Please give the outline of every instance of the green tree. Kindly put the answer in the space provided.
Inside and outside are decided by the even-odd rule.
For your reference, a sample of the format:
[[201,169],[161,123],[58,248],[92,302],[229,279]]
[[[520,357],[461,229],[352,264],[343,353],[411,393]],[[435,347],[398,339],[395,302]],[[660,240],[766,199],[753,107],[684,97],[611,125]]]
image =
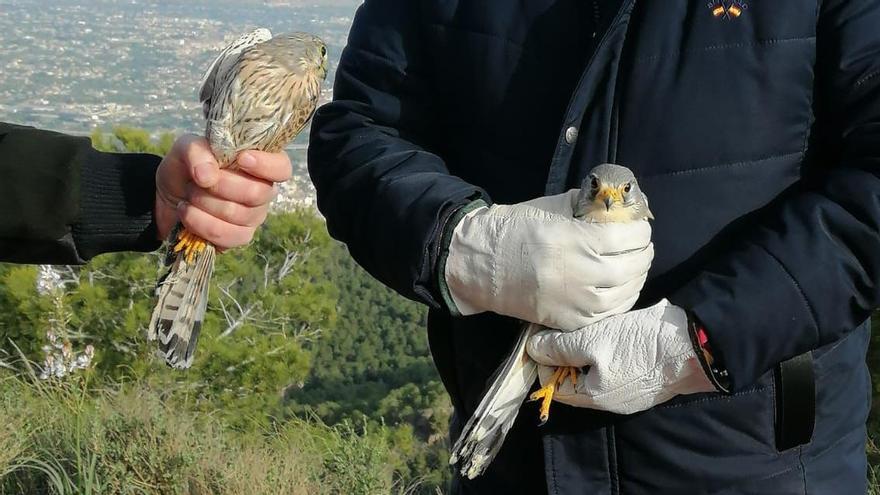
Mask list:
[[426,327],[427,308],[406,299],[379,283],[355,263],[343,245],[334,245],[332,262],[327,265],[327,277],[338,289],[337,322],[331,335],[314,342],[312,368],[302,388],[291,389],[286,396],[288,415],[297,416],[312,412],[330,424],[358,421],[362,417],[368,418],[373,425],[388,425],[389,443],[399,455],[391,460],[403,485],[418,483],[418,493],[435,493],[436,488],[445,489],[449,481],[447,429],[451,411],[451,404],[436,372],[428,350]]
[[[202,329],[195,365],[185,374],[168,369],[153,356],[155,345],[144,340],[155,299],[153,294],[157,278],[163,271],[161,254],[118,253],[99,256],[84,266],[55,266],[64,288],[61,301],[68,316],[65,335],[76,345],[92,344],[97,350],[96,358],[98,382],[110,383],[132,379],[144,380],[198,408],[217,410],[239,422],[267,423],[278,410],[283,391],[302,382],[308,374],[310,359],[306,344],[334,327],[337,290],[323,274],[333,249],[322,220],[310,208],[270,217],[264,227],[259,230],[251,246],[219,255],[210,295],[208,313]],[[0,357],[16,356],[16,345],[32,360],[41,362],[46,330],[53,315],[52,300],[37,295],[37,267],[0,265]],[[120,127],[109,137],[97,131],[92,135],[99,148],[160,153],[168,149],[173,138],[166,134],[153,141],[145,131]]]
[[221,404],[226,411],[238,410],[249,415],[261,410],[263,416],[275,414],[285,391],[304,381],[310,369],[308,343],[321,338],[332,329],[336,318],[337,289],[322,275],[331,251],[331,241],[320,219],[309,209],[291,213],[271,216],[249,247],[220,256],[204,328],[198,366],[192,370],[202,393],[210,395],[212,407]]
[[175,140],[174,133],[161,133],[155,141],[146,130],[125,126],[118,126],[113,128],[109,134],[99,129],[95,129],[91,134],[92,146],[99,151],[149,153],[163,156],[169,152]]

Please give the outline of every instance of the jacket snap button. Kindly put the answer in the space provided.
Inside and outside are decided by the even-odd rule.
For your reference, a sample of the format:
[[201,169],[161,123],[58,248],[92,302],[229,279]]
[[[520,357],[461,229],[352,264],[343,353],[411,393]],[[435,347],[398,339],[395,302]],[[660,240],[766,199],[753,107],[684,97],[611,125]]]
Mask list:
[[569,126],[565,131],[565,140],[569,145],[573,144],[577,140],[578,134],[578,128],[574,126]]

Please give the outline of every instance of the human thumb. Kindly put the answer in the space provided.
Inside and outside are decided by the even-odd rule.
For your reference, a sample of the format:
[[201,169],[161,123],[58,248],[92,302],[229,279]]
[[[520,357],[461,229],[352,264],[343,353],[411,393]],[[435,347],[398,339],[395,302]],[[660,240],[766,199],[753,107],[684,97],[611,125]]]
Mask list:
[[219,171],[219,165],[206,139],[199,137],[193,137],[183,142],[183,148],[180,152],[183,162],[185,163],[192,181],[197,185],[203,188],[208,188],[214,186],[218,181],[220,176]]

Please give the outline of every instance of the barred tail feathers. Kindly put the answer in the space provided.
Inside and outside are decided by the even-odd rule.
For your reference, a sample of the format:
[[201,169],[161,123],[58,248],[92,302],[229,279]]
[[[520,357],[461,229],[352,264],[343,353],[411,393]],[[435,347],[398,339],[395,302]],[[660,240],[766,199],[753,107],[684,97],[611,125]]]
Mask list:
[[201,327],[207,307],[210,281],[213,271],[216,253],[214,246],[208,245],[201,252],[195,253],[189,263],[181,253],[176,256],[168,273],[160,282],[157,289],[158,300],[153,313],[148,333],[148,339],[158,341],[159,353],[169,366],[179,369],[185,369],[191,366]]

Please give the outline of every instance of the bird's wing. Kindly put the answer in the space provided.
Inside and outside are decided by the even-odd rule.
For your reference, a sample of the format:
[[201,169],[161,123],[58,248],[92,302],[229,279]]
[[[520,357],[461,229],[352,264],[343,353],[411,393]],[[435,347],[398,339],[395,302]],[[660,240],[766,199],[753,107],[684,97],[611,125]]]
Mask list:
[[461,461],[461,474],[471,479],[481,474],[492,461],[499,450],[521,407],[537,377],[537,364],[527,355],[526,346],[528,340],[540,327],[536,325],[529,325],[522,333],[511,354],[498,370],[494,380],[474,413],[464,427],[452,450],[449,464],[454,464]]
[[[229,165],[240,151],[251,149],[270,151],[268,145],[277,134],[280,127],[285,120],[285,116],[280,105],[271,106],[267,102],[272,101],[272,96],[259,93],[268,91],[266,82],[278,76],[271,71],[281,71],[280,67],[270,70],[259,64],[250,63],[243,57],[238,57],[223,75],[223,80],[218,73],[216,93],[211,99],[207,114],[206,137],[222,168]],[[251,84],[244,84],[245,79]]]
[[271,32],[264,28],[259,28],[241,36],[223,49],[206,71],[200,84],[199,99],[203,106],[203,115],[207,118],[209,113],[216,83],[225,79],[227,73],[234,65],[242,51],[254,45],[267,41],[272,38]]

